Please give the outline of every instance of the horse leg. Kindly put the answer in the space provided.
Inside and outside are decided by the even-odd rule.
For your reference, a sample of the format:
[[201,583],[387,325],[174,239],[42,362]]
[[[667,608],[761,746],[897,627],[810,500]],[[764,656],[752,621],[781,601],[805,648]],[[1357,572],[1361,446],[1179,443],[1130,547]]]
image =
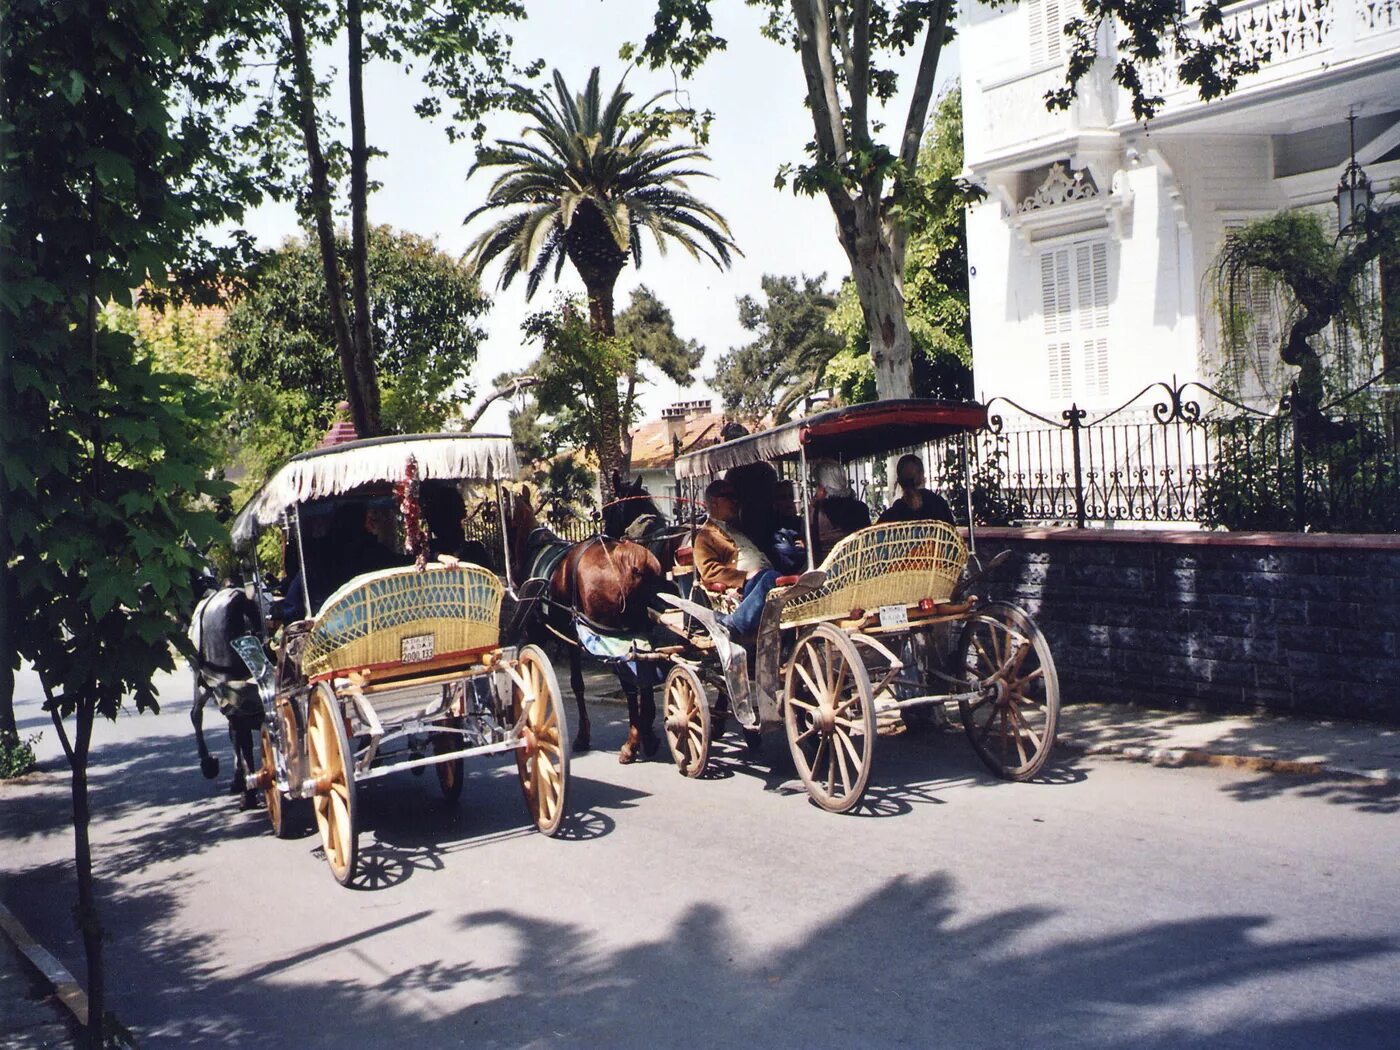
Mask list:
[[638,726],[640,730],[644,755],[648,758],[653,757],[658,749],[661,740],[654,728],[656,713],[654,698],[654,684],[650,672],[651,668],[647,666],[640,677],[639,686],[640,696]]
[[255,786],[253,732],[252,722],[240,715],[235,717],[237,721],[237,728],[231,720],[230,728],[234,743],[235,757],[244,785],[242,808],[246,810],[256,807],[258,801]]
[[210,696],[209,692],[203,683],[197,670],[194,674],[194,696],[190,716],[195,733],[202,775],[207,779],[215,779],[219,773],[219,760],[209,752],[203,731],[203,713]]
[[229,787],[229,794],[241,794],[247,790],[247,779],[239,748],[239,731],[235,727],[234,720],[237,716],[230,717],[228,725],[228,736],[234,756],[234,774]]
[[618,754],[619,764],[629,764],[635,761],[639,752],[643,747],[643,739],[640,727],[639,697],[636,682],[629,672],[619,666],[618,678],[627,700],[629,725],[628,735]]
[[570,669],[570,681],[576,700],[578,719],[578,728],[573,744],[573,753],[583,753],[591,750],[591,726],[585,703],[585,699],[581,652],[577,645],[569,645],[568,649]]

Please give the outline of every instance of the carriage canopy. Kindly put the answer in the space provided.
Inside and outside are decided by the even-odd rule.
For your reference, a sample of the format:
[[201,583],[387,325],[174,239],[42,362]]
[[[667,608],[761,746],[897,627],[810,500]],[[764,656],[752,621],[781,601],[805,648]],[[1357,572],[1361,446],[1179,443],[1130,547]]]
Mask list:
[[232,539],[237,548],[251,543],[260,529],[278,521],[284,512],[293,506],[349,493],[368,485],[395,483],[403,479],[408,456],[416,458],[420,480],[490,481],[511,479],[519,471],[511,439],[505,436],[469,434],[434,434],[371,438],[307,452],[291,458],[269,479],[239,512],[232,526]]
[[767,430],[693,452],[678,458],[675,466],[677,478],[702,477],[761,460],[781,459],[794,456],[805,448],[808,458],[830,458],[846,462],[985,427],[987,423],[987,407],[977,402],[944,402],[925,398],[873,402],[829,410]]

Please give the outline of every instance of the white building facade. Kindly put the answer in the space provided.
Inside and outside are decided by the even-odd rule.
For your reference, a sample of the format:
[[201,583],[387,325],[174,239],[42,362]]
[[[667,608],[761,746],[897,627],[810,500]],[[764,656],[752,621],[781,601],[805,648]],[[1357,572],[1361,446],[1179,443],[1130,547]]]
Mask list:
[[1227,7],[1225,23],[1251,53],[1271,56],[1259,73],[1244,77],[1231,95],[1206,103],[1164,67],[1145,71],[1146,87],[1167,100],[1148,125],[1133,119],[1128,94],[1112,83],[1106,58],[1085,78],[1069,111],[1047,112],[1043,96],[1064,83],[1064,21],[1076,12],[1065,0],[1024,0],[1009,8],[966,5],[961,26],[966,173],[988,193],[967,215],[975,388],[981,397],[1003,396],[1042,413],[1075,403],[1093,413],[1119,405],[1153,381],[1213,380],[1221,366],[1210,271],[1228,227],[1289,208],[1325,208],[1335,229],[1332,199],[1349,155],[1347,114],[1354,111],[1356,153],[1381,197],[1400,174],[1400,0],[1256,0]]

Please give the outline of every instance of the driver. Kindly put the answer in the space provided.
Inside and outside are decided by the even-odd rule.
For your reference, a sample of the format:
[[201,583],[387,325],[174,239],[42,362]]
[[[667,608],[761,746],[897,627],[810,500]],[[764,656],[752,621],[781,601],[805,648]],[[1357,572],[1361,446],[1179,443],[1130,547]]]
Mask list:
[[698,532],[694,544],[694,563],[702,582],[710,589],[739,590],[742,596],[739,606],[733,613],[716,617],[716,621],[734,635],[751,635],[756,630],[766,597],[779,576],[763,552],[736,524],[739,514],[737,493],[732,482],[721,478],[711,483],[705,491],[705,504],[709,520]]

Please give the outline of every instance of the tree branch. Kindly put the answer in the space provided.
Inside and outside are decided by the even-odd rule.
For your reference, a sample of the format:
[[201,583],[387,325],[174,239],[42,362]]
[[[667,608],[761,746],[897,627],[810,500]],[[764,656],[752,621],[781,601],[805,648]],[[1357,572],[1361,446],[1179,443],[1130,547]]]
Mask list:
[[69,740],[67,732],[50,688],[41,674],[40,681],[46,699],[46,703],[60,743],[71,768],[75,760],[74,750]]
[[515,379],[491,392],[466,421],[465,432],[471,432],[484,413],[487,407],[495,401],[503,397],[516,395],[520,390],[537,385],[541,380],[532,376],[522,376]]
[[833,164],[839,164],[846,159],[847,147],[840,102],[836,91],[835,72],[832,61],[828,14],[824,0],[792,0],[793,14],[798,27],[799,48],[808,88],[808,99],[812,112],[818,147],[824,155],[823,159]]
[[[870,0],[855,0],[852,11],[852,36],[847,63],[848,88],[850,92],[852,133],[856,140],[862,142],[869,139],[868,108],[870,52]],[[839,18],[843,5],[839,2],[837,8]]]
[[930,19],[924,48],[916,78],[900,150],[900,158],[904,165],[906,177],[912,176],[916,169],[919,151],[933,93],[936,74],[946,33],[946,24],[950,8],[950,0],[939,0],[934,16]]

